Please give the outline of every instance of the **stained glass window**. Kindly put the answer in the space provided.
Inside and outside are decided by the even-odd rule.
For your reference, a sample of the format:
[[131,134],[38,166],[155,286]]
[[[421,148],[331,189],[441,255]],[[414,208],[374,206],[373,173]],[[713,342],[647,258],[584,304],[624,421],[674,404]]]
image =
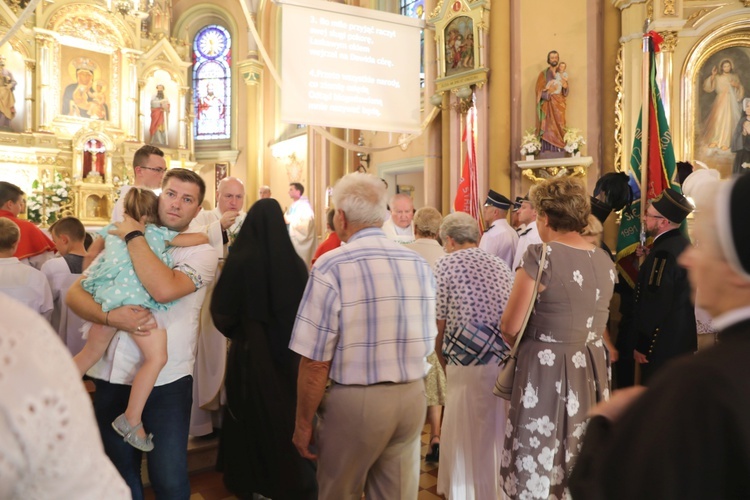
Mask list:
[[[425,20],[425,0],[400,0],[400,13],[405,16]],[[420,76],[421,86],[424,87],[424,31],[423,29],[420,38],[420,52],[421,56],[420,63]]]
[[231,36],[224,27],[217,25],[210,25],[199,30],[194,40],[193,53],[193,68],[194,124],[194,140],[206,140],[229,139],[231,132]]
[[401,14],[410,17],[421,19],[425,19],[424,12],[425,4],[425,0],[400,0],[400,4]]

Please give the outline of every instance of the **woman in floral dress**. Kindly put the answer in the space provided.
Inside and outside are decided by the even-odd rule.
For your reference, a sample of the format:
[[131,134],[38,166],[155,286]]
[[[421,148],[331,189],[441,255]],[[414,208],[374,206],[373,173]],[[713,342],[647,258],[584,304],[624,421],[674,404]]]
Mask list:
[[[507,496],[512,499],[568,499],[567,479],[580,449],[588,408],[609,397],[610,378],[607,355],[602,336],[605,326],[616,277],[612,261],[601,249],[583,239],[580,232],[586,225],[590,209],[589,199],[582,184],[570,178],[560,178],[545,182],[532,188],[529,198],[538,214],[537,223],[541,239],[547,244],[547,255],[535,307],[519,346],[517,367],[501,459],[500,481]],[[501,325],[503,334],[512,346],[531,298],[543,245],[531,245],[522,259]]]

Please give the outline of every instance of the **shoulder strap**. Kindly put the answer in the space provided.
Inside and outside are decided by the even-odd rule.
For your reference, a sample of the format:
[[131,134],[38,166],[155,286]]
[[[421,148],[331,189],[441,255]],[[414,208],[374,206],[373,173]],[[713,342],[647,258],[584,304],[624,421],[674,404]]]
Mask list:
[[532,294],[530,303],[528,307],[522,324],[513,347],[510,353],[510,357],[515,357],[517,350],[531,314],[534,308],[538,292],[538,289],[546,260],[547,250],[547,244],[543,242],[541,257],[540,256],[539,266]]

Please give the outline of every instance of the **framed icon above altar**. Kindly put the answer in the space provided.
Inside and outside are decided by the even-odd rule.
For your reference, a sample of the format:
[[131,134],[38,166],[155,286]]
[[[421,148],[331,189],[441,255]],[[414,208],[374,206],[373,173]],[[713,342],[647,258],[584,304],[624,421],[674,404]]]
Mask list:
[[465,0],[441,0],[427,21],[435,27],[435,41],[437,45],[438,69],[438,76],[435,82],[437,93],[473,85],[483,85],[487,80],[488,67],[486,68],[485,54],[482,49],[489,25],[489,0],[476,0],[472,2]]
[[60,109],[62,115],[108,121],[111,119],[110,110],[110,91],[112,79],[110,55],[69,46],[61,45],[61,100]]

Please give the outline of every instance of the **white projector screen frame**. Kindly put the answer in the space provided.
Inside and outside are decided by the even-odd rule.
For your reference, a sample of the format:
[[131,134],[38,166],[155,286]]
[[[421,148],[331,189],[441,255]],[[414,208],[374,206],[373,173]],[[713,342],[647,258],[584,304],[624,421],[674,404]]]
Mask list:
[[423,21],[381,11],[316,0],[279,0],[282,7],[282,71],[281,118],[283,122],[365,130],[414,133],[420,131],[420,56],[420,31],[424,25]]

